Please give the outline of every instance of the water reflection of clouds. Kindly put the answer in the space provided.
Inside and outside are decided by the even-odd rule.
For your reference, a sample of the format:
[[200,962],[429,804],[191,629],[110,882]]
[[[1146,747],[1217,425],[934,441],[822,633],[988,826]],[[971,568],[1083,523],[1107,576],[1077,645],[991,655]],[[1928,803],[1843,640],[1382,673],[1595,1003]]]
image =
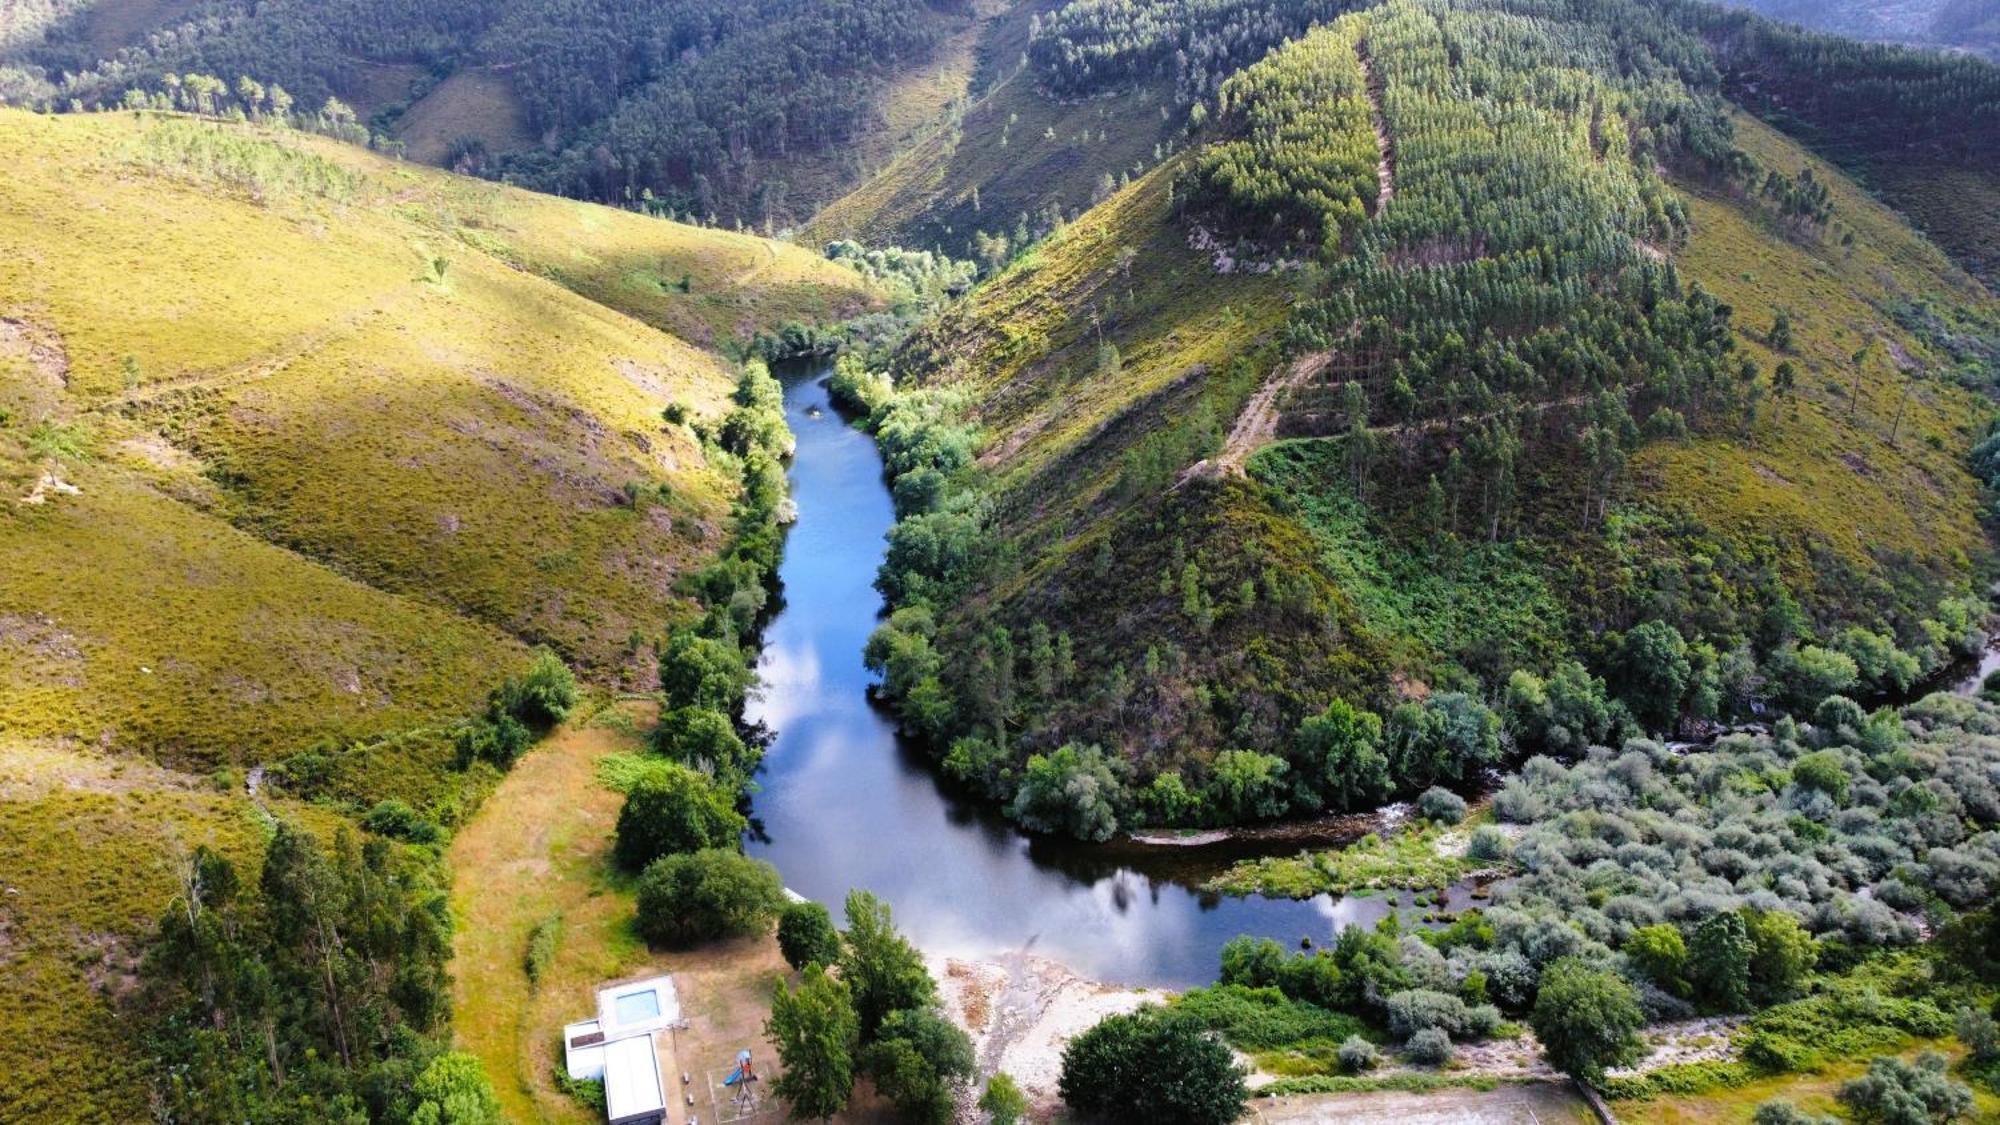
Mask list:
[[767,641],[758,665],[758,691],[746,708],[746,717],[763,723],[775,731],[782,731],[790,721],[816,708],[821,694],[821,654],[811,643],[782,643],[775,637]]

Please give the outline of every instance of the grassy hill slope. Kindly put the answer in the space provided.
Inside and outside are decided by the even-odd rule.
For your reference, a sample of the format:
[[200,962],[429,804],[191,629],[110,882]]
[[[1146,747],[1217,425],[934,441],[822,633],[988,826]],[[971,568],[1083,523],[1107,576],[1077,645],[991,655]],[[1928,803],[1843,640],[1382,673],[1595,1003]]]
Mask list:
[[[0,1013],[0,1118],[56,1121],[143,1113],[147,1090],[117,1005],[133,994],[139,942],[173,892],[173,859],[206,842],[253,866],[266,824],[244,792],[244,769],[320,744],[336,748],[312,788],[338,806],[398,797],[447,824],[462,810],[446,725],[464,717],[542,641],[606,684],[644,681],[650,641],[688,610],[674,580],[718,551],[736,480],[710,464],[688,426],[663,423],[661,409],[678,402],[697,420],[720,413],[735,376],[712,350],[782,319],[829,322],[874,305],[860,275],[802,251],[442,175],[307,136],[196,120],[121,115],[44,117],[0,111],[0,370],[0,717]],[[330,827],[339,815],[270,796],[285,816]]]

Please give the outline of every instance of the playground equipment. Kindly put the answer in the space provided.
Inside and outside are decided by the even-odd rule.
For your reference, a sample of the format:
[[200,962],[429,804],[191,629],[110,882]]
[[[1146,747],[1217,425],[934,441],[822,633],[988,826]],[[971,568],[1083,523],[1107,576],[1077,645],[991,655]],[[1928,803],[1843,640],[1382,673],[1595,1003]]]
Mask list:
[[738,1052],[736,1067],[724,1081],[724,1086],[731,1091],[731,1106],[737,1117],[746,1116],[755,1110],[758,1100],[756,1085],[760,1080],[754,1069],[751,1050],[745,1049]]

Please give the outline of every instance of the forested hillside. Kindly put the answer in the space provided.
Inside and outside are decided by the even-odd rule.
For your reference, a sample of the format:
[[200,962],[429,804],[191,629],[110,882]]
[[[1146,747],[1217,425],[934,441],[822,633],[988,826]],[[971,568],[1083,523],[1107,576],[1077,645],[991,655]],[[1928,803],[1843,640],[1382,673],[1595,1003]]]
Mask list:
[[[237,0],[204,0],[166,6],[122,43],[104,42],[101,4],[75,3],[30,10],[0,29],[0,97],[19,102],[110,107],[137,92],[171,98],[196,79],[218,79],[214,102],[223,109],[247,100],[238,79],[281,90],[308,112],[337,97],[385,144],[408,144],[424,158],[583,198],[631,203],[645,193],[676,213],[733,223],[786,223],[809,213],[861,170],[849,162],[849,145],[891,125],[894,98],[942,52],[965,49],[953,41],[974,19],[970,0],[580,0],[477,0],[448,4],[394,5],[368,0],[250,4]],[[947,92],[925,103],[924,113],[941,113]]]
[[1749,9],[1776,20],[1850,38],[1937,48],[1961,49],[2000,62],[2000,8],[1986,0],[1765,0],[1726,0],[1727,5]]
[[[0,905],[0,1119],[95,1120],[208,1099],[215,1119],[244,1120],[274,1096],[315,1120],[344,1119],[362,1097],[376,1119],[407,1120],[412,1080],[440,1050],[449,932],[433,841],[465,815],[532,735],[575,700],[569,665],[602,686],[651,684],[651,646],[696,606],[679,581],[725,549],[740,462],[710,434],[738,377],[719,349],[747,347],[755,326],[836,321],[879,305],[858,272],[791,248],[429,172],[281,128],[130,114],[45,117],[0,110],[0,409],[0,864],[8,894]],[[149,960],[146,944],[172,899],[184,923]]]
[[[842,381],[874,414],[904,510],[880,584],[900,608],[870,648],[910,726],[930,738],[949,771],[1035,828],[1096,838],[1119,826],[1227,822],[1346,807],[1469,778],[1513,747],[1680,730],[1837,692],[1889,699],[1979,644],[1977,589],[1988,555],[1968,453],[1983,424],[1997,314],[1988,292],[1832,167],[1729,107],[1723,70],[1700,22],[1616,0],[1399,0],[1334,20],[1218,84],[1192,145],[1020,259],[897,357],[895,386],[852,369]],[[1107,52],[1047,52],[1115,82],[1157,80],[1160,67]],[[1147,5],[1079,4],[1082,17],[1144,16]],[[1568,715],[1560,735],[1516,689]],[[1146,58],[1145,35],[1092,33]]]
[[2000,199],[2000,67],[1968,56],[1867,44],[1801,31],[1702,4],[1680,3],[1674,11],[1712,46],[1727,95],[1836,162],[1912,219],[1929,236],[1992,287],[2000,265],[2000,241],[1990,217]]

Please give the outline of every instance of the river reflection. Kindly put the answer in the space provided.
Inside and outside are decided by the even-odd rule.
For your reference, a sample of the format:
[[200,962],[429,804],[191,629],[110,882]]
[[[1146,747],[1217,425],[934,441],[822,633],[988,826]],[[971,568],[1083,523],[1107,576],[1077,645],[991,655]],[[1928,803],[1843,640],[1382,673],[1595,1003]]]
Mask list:
[[799,442],[790,477],[799,517],[788,538],[781,568],[785,604],[768,628],[759,671],[762,685],[747,714],[776,732],[753,808],[759,830],[749,850],[777,865],[791,888],[834,908],[852,886],[870,889],[892,904],[899,925],[928,952],[977,957],[1024,948],[1055,959],[1088,976],[1121,984],[1178,987],[1213,980],[1220,946],[1237,933],[1263,934],[1294,945],[1303,937],[1322,943],[1345,924],[1371,924],[1389,908],[1382,898],[1290,900],[1209,896],[1191,889],[1218,861],[1209,853],[1083,847],[1023,836],[991,812],[950,795],[867,698],[861,652],[881,609],[872,584],[894,516],[875,446],[833,411],[821,371],[786,377],[786,411]]

